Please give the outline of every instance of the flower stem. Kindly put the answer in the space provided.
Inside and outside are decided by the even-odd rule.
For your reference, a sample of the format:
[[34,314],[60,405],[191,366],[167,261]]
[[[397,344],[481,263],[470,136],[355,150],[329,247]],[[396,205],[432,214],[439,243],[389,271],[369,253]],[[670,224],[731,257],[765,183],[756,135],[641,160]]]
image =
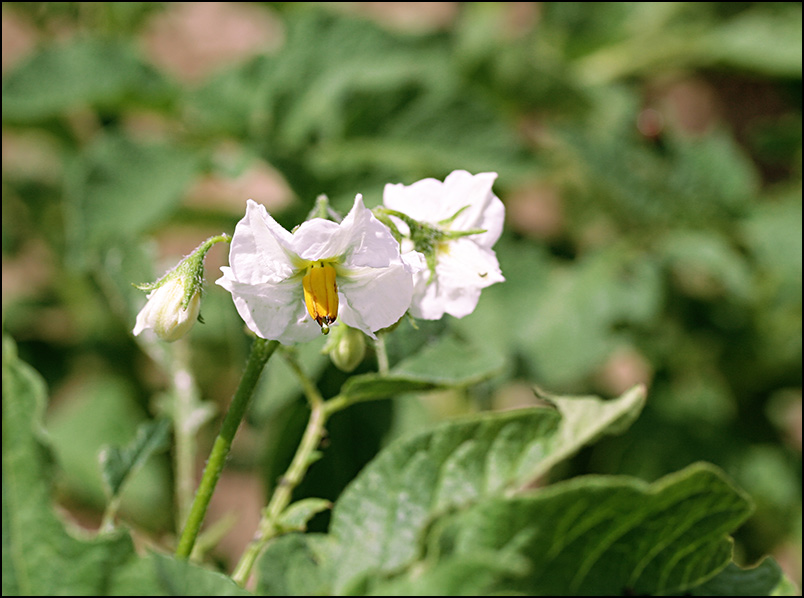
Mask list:
[[385,336],[379,333],[374,343],[376,352],[379,373],[384,375],[387,374],[390,368],[385,341]]
[[176,504],[179,524],[187,519],[195,488],[194,466],[196,456],[195,435],[199,427],[191,423],[200,418],[194,417],[194,411],[201,409],[198,391],[189,366],[189,347],[183,339],[173,345],[174,351],[170,369],[171,373],[174,399],[170,410],[173,424],[175,443],[174,455]]
[[[301,368],[292,352],[287,351],[284,355],[287,362],[300,380],[311,410],[309,419],[298,448],[289,467],[280,480],[267,506],[264,510],[256,533],[244,552],[232,575],[232,579],[240,586],[244,586],[259,555],[269,540],[283,532],[278,523],[280,516],[290,503],[293,491],[301,481],[312,463],[316,461],[316,450],[325,433],[325,425],[329,416],[339,409],[328,408],[330,401],[325,401],[314,384]],[[344,408],[348,404],[339,402],[339,408]]]
[[245,370],[213,446],[177,547],[176,556],[182,558],[189,558],[205,516],[210,501],[216,485],[225,464],[234,437],[248,406],[251,397],[264,367],[270,357],[278,346],[278,342],[257,338],[254,342]]
[[278,522],[280,516],[290,502],[293,491],[303,478],[310,465],[316,460],[314,454],[325,431],[325,425],[328,413],[324,408],[324,403],[318,403],[311,412],[303,437],[290,465],[280,480],[267,506],[263,511],[262,517],[256,533],[244,552],[232,575],[232,579],[242,587],[247,581],[256,560],[268,541],[282,532]]

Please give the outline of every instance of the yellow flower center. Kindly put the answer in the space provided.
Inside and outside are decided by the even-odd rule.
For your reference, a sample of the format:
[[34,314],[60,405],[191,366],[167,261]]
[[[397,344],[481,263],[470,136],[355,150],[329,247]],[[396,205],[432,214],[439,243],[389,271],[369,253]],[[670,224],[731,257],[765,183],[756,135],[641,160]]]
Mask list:
[[311,264],[308,271],[302,279],[305,303],[310,316],[320,325],[323,334],[328,334],[330,325],[337,319],[338,311],[338,294],[336,280],[336,271],[332,264],[324,261],[319,261]]

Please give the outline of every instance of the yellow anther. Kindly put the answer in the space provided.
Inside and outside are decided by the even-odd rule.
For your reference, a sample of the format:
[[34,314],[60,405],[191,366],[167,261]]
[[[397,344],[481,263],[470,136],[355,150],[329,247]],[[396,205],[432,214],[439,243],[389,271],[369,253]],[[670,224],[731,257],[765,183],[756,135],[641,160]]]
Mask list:
[[320,325],[323,334],[328,334],[330,325],[337,319],[338,311],[338,297],[335,268],[329,263],[321,261],[312,264],[302,281],[306,306],[311,317]]

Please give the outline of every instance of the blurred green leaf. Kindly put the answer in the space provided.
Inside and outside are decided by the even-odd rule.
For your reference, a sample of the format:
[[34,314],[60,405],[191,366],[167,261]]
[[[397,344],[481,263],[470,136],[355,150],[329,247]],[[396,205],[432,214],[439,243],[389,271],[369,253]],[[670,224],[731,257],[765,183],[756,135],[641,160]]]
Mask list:
[[585,178],[585,200],[595,204],[594,210],[607,212],[623,226],[632,226],[644,231],[647,227],[657,231],[673,225],[715,227],[726,224],[745,213],[759,187],[759,179],[756,169],[728,132],[717,130],[699,138],[690,138],[669,134],[664,139],[667,148],[661,153],[633,134],[637,114],[633,111],[626,114],[630,122],[613,121],[608,128],[602,128],[596,114],[593,132],[587,127],[561,133]]
[[169,420],[165,418],[157,421],[146,421],[138,426],[135,438],[131,442],[124,446],[111,445],[102,447],[99,456],[103,479],[110,496],[114,497],[119,494],[125,481],[146,462],[151,455],[166,450],[169,445],[171,425]]
[[754,288],[750,266],[741,252],[722,235],[715,231],[691,231],[677,228],[663,239],[658,249],[659,255],[668,261],[684,291],[693,295],[709,299],[727,296],[733,301],[748,302],[753,299]]
[[[69,396],[49,411],[46,422],[48,433],[59,461],[61,471],[59,480],[68,495],[87,505],[103,508],[107,499],[104,476],[108,472],[99,466],[98,458],[103,446],[124,445],[134,440],[138,426],[147,421],[147,415],[135,401],[134,390],[123,378],[100,374],[97,378],[84,379],[77,395]],[[164,529],[169,526],[172,515],[172,504],[169,465],[166,460],[152,459],[132,474],[122,498],[121,514],[148,528]]]
[[330,501],[318,498],[308,498],[294,502],[285,509],[279,519],[278,523],[283,532],[296,531],[305,531],[308,523],[313,516],[332,507],[332,503]]
[[784,574],[777,563],[769,557],[754,567],[744,569],[732,562],[717,575],[705,583],[690,590],[689,595],[698,596],[796,596],[801,594],[794,585]]
[[56,515],[51,496],[52,469],[49,450],[41,440],[44,436],[41,423],[46,391],[42,380],[34,370],[18,359],[13,341],[3,336],[3,431],[2,537],[3,541],[2,586],[4,595],[105,595],[110,572],[135,554],[129,534],[117,533],[91,539],[82,539],[70,533]]
[[762,3],[753,5],[750,10],[746,10],[709,31],[701,45],[701,52],[704,59],[708,58],[720,64],[765,74],[800,78],[802,71],[802,9],[800,3],[784,2],[769,6]]
[[67,42],[45,45],[25,62],[4,77],[2,112],[4,122],[24,124],[64,115],[70,110],[82,108],[118,108],[123,101],[133,99],[150,101],[166,97],[170,90],[165,80],[135,54],[131,45],[107,39],[79,38]]
[[116,134],[101,135],[71,167],[65,191],[65,218],[72,257],[79,265],[105,244],[119,244],[122,239],[131,239],[168,217],[174,211],[193,178],[199,171],[200,163],[195,151],[172,145],[146,145]]
[[467,93],[453,65],[449,46],[438,36],[407,37],[389,32],[366,20],[350,18],[320,10],[305,10],[286,14],[287,40],[276,56],[256,58],[237,71],[212,80],[194,95],[191,108],[206,128],[231,131],[255,139],[267,160],[279,167],[297,194],[309,201],[323,191],[334,198],[343,193],[350,194],[389,182],[387,177],[415,176],[461,168],[477,171],[523,169],[526,157],[523,144],[500,114],[478,94]]
[[239,587],[226,575],[173,556],[150,551],[146,556],[133,560],[126,566],[112,572],[108,590],[109,596],[251,596],[251,593]]
[[531,299],[530,317],[522,321],[515,330],[518,345],[529,358],[541,383],[554,387],[561,387],[594,371],[621,341],[617,329],[626,324],[638,325],[648,323],[659,314],[662,287],[658,266],[649,259],[623,247],[614,246],[607,250],[578,261],[571,267],[554,267],[540,294]]
[[367,400],[398,395],[403,393],[466,385],[477,383],[492,376],[500,371],[504,364],[503,357],[497,352],[461,341],[453,336],[444,336],[435,343],[425,347],[417,353],[396,365],[386,374],[365,374],[349,378],[340,391],[350,401]]
[[257,594],[267,596],[319,596],[328,594],[327,581],[321,567],[324,551],[321,546],[328,544],[328,537],[323,534],[306,534],[292,533],[280,537],[268,544],[257,563]]

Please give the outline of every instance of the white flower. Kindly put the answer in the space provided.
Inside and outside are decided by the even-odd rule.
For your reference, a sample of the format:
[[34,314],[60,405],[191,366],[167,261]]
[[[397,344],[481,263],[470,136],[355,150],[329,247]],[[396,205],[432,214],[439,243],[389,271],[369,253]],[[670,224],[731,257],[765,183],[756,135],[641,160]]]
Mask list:
[[199,315],[201,299],[199,291],[194,291],[186,306],[184,305],[186,298],[186,290],[184,280],[180,275],[169,279],[149,293],[147,302],[138,314],[133,334],[138,335],[146,329],[153,329],[160,339],[171,342],[183,337],[193,326]]
[[387,184],[384,189],[383,202],[399,229],[407,238],[403,243],[404,259],[412,264],[423,260],[429,266],[414,273],[415,290],[410,312],[415,317],[425,319],[440,319],[445,312],[461,319],[475,309],[482,289],[495,283],[504,281],[497,259],[492,247],[501,235],[505,212],[503,202],[491,191],[497,173],[483,173],[474,175],[462,170],[455,170],[442,182],[432,178],[423,179],[408,186],[401,184]]
[[237,224],[231,244],[228,267],[222,267],[223,276],[215,282],[231,292],[238,312],[249,328],[260,337],[288,344],[312,339],[321,332],[328,333],[331,324],[338,320],[375,338],[374,332],[393,324],[408,310],[413,292],[411,267],[401,260],[399,246],[388,228],[377,220],[363,204],[362,197],[358,195],[350,212],[340,224],[320,218],[305,221],[292,233],[286,230],[271,217],[263,206],[248,199],[245,217]]

